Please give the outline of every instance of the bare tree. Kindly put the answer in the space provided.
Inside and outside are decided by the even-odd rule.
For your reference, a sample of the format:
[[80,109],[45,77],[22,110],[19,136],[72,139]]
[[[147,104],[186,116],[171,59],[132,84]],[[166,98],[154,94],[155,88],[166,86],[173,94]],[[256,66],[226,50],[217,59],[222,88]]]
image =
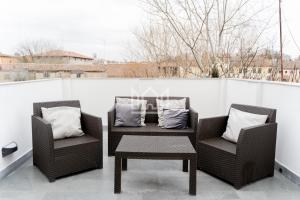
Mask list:
[[[211,70],[217,68],[221,70],[220,75],[225,76],[228,74],[231,63],[230,57],[236,55],[241,55],[239,58],[243,60],[242,66],[247,67],[252,63],[259,49],[259,39],[267,28],[269,21],[256,21],[260,14],[270,6],[259,6],[252,0],[162,0],[141,0],[158,25],[163,25],[166,30],[164,33],[171,34],[174,40],[184,46],[184,53],[187,53],[192,59],[195,64],[202,75],[211,75]],[[250,41],[241,34],[251,32],[253,34]],[[241,43],[248,44],[248,46],[241,49]],[[243,49],[243,53],[239,52]],[[252,32],[254,28],[256,31]]]
[[34,63],[34,57],[35,55],[44,53],[51,50],[56,50],[63,49],[51,41],[45,40],[34,40],[32,41],[27,41],[19,44],[18,48],[17,46],[16,54],[19,55],[22,60],[22,62],[29,63]]
[[144,26],[140,29],[136,30],[135,35],[139,43],[139,57],[148,62],[155,63],[158,69],[159,76],[163,77],[184,76],[185,73],[180,73],[180,70],[184,70],[188,68],[184,67],[191,65],[186,61],[192,60],[187,57],[187,51],[185,45],[181,41],[177,41],[176,39],[170,31],[164,24],[159,24],[151,23],[148,25]]

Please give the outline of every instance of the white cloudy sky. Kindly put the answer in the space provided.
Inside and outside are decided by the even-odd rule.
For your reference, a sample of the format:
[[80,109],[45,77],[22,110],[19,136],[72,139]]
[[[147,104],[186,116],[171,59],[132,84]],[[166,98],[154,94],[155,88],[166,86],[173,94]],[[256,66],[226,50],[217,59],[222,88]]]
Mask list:
[[[53,41],[66,50],[76,51],[90,55],[97,53],[99,57],[107,59],[121,60],[128,59],[128,46],[135,46],[135,39],[133,35],[134,30],[146,21],[147,16],[142,9],[138,0],[0,0],[0,52],[8,54],[13,54],[19,44],[25,41],[36,40],[48,40]],[[298,45],[300,45],[300,1],[296,0],[283,0],[284,16],[285,17]],[[292,55],[294,57],[300,55],[300,51],[293,42],[286,24],[285,27],[285,53]],[[278,30],[274,27],[274,34]],[[269,0],[275,2],[278,0]]]

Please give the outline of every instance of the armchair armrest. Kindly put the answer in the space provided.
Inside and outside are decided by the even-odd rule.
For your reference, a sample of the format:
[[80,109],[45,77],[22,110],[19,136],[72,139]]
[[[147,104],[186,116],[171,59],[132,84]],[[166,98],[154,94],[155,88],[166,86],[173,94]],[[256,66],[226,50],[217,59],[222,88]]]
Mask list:
[[107,117],[108,121],[108,133],[110,133],[111,127],[115,126],[114,125],[115,119],[115,106],[113,106],[108,112],[108,119]]
[[245,158],[249,159],[257,157],[258,155],[267,154],[268,158],[275,159],[276,138],[277,136],[277,123],[268,123],[266,124],[242,129],[237,143],[237,156],[241,158]]
[[32,132],[33,154],[37,154],[42,159],[47,159],[51,160],[53,158],[54,150],[54,142],[51,124],[46,121],[40,117],[32,115]]
[[81,116],[82,126],[83,132],[100,140],[102,140],[103,127],[102,126],[102,119],[99,117],[94,116],[83,112],[82,111]]
[[200,119],[198,124],[197,137],[197,141],[212,138],[217,137],[221,137],[221,135],[225,132],[228,118],[228,116],[219,116],[221,117],[216,117],[210,118]]
[[198,114],[194,109],[190,107],[189,110],[189,120],[190,124],[189,122],[190,127],[194,129],[195,131],[197,130]]

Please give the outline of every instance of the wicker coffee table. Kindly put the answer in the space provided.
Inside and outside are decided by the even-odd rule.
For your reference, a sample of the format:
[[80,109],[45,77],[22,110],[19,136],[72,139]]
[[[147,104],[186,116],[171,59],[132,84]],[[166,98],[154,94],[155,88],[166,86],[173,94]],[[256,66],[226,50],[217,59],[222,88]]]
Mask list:
[[197,154],[195,150],[190,142],[189,138],[185,136],[129,136],[125,135],[122,138],[115,152],[115,166],[114,189],[115,194],[121,192],[121,170],[127,170],[127,159],[144,159],[167,160],[183,160],[183,171],[188,173],[188,162],[190,159],[189,182],[189,193],[192,195],[196,195],[196,182]]

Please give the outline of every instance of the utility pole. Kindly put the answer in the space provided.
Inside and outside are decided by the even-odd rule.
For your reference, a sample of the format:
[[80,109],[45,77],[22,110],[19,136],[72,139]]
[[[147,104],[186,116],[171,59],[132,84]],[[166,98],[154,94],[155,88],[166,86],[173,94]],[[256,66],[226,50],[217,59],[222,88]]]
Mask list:
[[283,64],[284,66],[283,61],[283,45],[282,30],[282,10],[281,6],[282,0],[279,0],[279,16],[280,32],[280,60],[281,76],[281,81],[284,81],[283,72]]

